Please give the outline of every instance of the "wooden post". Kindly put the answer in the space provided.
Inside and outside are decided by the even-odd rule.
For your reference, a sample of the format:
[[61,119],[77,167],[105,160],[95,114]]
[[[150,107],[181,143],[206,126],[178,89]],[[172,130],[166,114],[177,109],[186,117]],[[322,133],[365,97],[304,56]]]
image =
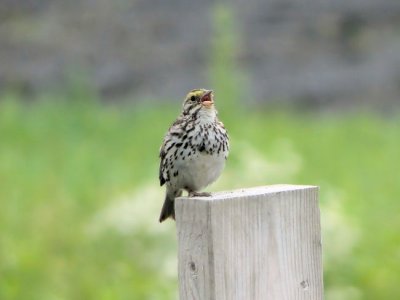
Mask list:
[[320,219],[318,200],[318,187],[310,186],[276,185],[217,193],[209,197],[177,198],[175,203],[177,232],[179,247],[178,260],[180,300],[276,300],[294,299],[321,300],[323,296],[322,261]]

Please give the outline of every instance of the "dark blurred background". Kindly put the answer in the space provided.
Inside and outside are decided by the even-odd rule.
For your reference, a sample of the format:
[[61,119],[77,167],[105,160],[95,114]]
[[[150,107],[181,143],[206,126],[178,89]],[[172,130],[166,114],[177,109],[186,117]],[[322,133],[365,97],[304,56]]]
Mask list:
[[219,113],[230,134],[231,153],[222,176],[209,190],[214,191],[280,183],[319,185],[323,241],[325,300],[396,299],[400,293],[400,178],[400,0],[338,0],[198,1],[14,0],[0,0],[0,299],[114,299],[177,299],[177,271],[175,226],[173,222],[157,223],[164,193],[158,182],[158,150],[167,128],[179,114],[183,98],[192,88],[213,88]]
[[215,9],[218,5],[233,12],[228,29],[232,48],[223,49],[233,58],[237,69],[246,77],[248,101],[257,102],[290,102],[302,107],[344,107],[368,104],[383,108],[392,107],[400,98],[400,57],[399,26],[400,2],[396,0],[341,0],[329,1],[309,0],[305,1],[283,0],[258,1],[254,0],[227,3],[220,1],[187,2],[183,1],[94,1],[2,0],[0,4],[0,65],[0,87],[18,88],[28,97],[53,87],[62,87],[70,74],[78,69],[86,72],[89,82],[99,93],[103,100],[116,101],[127,96],[180,99],[185,91],[195,86],[209,82],[210,60],[214,55],[215,39],[224,38],[216,35],[216,26],[228,26]]

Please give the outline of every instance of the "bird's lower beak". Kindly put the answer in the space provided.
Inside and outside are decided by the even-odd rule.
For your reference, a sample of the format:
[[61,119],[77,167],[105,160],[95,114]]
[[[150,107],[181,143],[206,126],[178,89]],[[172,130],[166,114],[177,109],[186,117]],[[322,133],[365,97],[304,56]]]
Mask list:
[[214,102],[213,99],[213,93],[212,95],[213,91],[211,90],[209,91],[208,91],[202,96],[201,101],[202,105],[208,108],[212,106]]

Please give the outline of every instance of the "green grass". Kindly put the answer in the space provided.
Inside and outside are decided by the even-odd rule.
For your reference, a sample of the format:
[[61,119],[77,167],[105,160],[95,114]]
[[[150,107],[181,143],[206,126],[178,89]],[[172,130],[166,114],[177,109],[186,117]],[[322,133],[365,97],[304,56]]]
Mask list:
[[[177,291],[175,229],[173,223],[158,224],[157,219],[164,191],[158,185],[158,150],[163,135],[181,107],[179,102],[173,107],[100,105],[95,102],[70,102],[52,99],[25,105],[10,95],[5,95],[0,104],[0,299],[175,299]],[[312,184],[321,185],[321,209],[322,213],[326,299],[393,299],[400,294],[400,220],[399,183],[400,115],[384,118],[371,113],[336,115],[297,114],[293,112],[245,111],[241,113],[225,109],[219,113],[230,133],[232,151],[224,174],[212,190],[275,183]]]

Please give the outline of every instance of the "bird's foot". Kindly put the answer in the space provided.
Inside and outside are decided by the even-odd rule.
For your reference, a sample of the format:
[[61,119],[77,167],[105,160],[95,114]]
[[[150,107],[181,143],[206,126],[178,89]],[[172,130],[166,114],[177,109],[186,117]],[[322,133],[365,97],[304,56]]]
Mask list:
[[211,193],[207,192],[199,192],[191,191],[193,192],[189,192],[189,197],[210,197],[211,195]]

